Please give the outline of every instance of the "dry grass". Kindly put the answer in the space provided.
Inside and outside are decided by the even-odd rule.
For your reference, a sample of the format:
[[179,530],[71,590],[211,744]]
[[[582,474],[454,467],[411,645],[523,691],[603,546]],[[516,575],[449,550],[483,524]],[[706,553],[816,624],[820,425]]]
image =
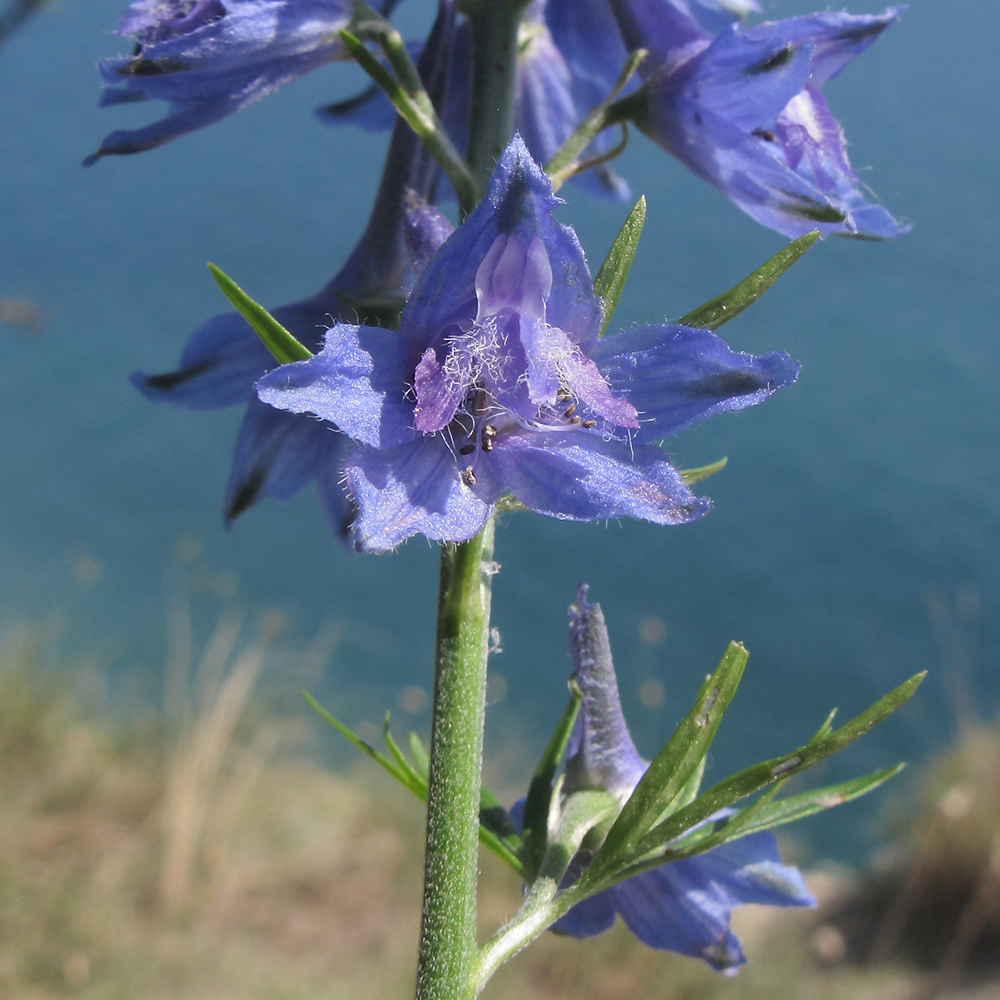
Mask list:
[[[172,729],[161,724],[123,733],[81,717],[64,685],[44,678],[30,645],[7,651],[0,678],[0,1000],[39,1000],[69,996],[92,1000],[302,1000],[406,997],[411,991],[419,909],[421,806],[364,762],[352,774],[336,775],[284,750],[281,720],[246,721],[253,684],[268,654],[260,644],[241,644],[237,623],[224,621],[194,674],[195,699],[176,713],[186,721]],[[735,1000],[911,1000],[947,984],[908,966],[870,968],[851,964],[846,930],[834,922],[835,906],[816,914],[750,909],[740,912],[738,928],[752,962],[734,979],[721,978],[696,962],[643,949],[620,927],[585,944],[548,935],[500,972],[485,994],[495,1000],[541,1000],[552,997]],[[485,855],[481,881],[483,930],[491,930],[516,908],[521,891],[513,874]],[[982,977],[964,995],[993,1000],[1000,996],[995,978]],[[836,897],[843,879],[817,876],[814,884],[825,897]],[[950,773],[930,782],[939,803],[959,779]],[[920,839],[897,872],[896,887],[921,856]],[[995,743],[970,750],[969,761],[997,760]],[[980,875],[987,842],[972,833]],[[982,781],[996,781],[995,769],[984,766]],[[970,810],[983,808],[977,785]],[[892,954],[908,932],[905,922]]]

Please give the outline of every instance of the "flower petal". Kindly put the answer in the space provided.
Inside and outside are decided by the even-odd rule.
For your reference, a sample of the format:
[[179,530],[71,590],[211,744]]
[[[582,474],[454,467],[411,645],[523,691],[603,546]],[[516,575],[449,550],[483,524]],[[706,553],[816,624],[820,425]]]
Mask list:
[[[266,496],[278,499],[289,499],[315,477],[324,484],[321,493],[336,534],[344,540],[351,521],[352,511],[343,489],[341,466],[353,443],[329,424],[310,417],[279,411],[256,400],[251,400],[238,434],[233,463],[225,494],[225,516],[228,523]],[[339,483],[340,501],[332,488],[334,482]]]
[[615,396],[632,403],[640,414],[640,427],[636,440],[659,440],[701,422],[716,413],[738,410],[756,404],[796,379],[800,365],[780,351],[761,356],[735,352],[720,338],[709,331],[672,324],[633,328],[587,346],[589,351]]
[[408,379],[412,379],[415,360],[407,353],[406,345],[396,333],[376,327],[337,324],[327,332],[323,350],[309,360],[281,366],[256,383],[259,399],[277,408],[297,413],[312,413],[333,423],[351,438],[378,448],[389,448],[418,436],[413,426],[413,406],[404,399]]
[[351,455],[345,465],[348,487],[359,509],[353,528],[359,550],[371,552],[392,550],[412,535],[421,533],[434,540],[465,541],[483,528],[501,491],[483,462],[477,468],[474,482],[463,478],[454,454],[450,451],[441,435],[434,435],[382,451],[360,445]]
[[489,458],[496,481],[532,510],[561,519],[586,521],[627,516],[665,524],[678,524],[699,518],[709,510],[709,500],[693,496],[658,448],[640,445],[632,448],[628,443],[614,440],[605,441],[597,431],[545,432],[527,430],[500,435]]

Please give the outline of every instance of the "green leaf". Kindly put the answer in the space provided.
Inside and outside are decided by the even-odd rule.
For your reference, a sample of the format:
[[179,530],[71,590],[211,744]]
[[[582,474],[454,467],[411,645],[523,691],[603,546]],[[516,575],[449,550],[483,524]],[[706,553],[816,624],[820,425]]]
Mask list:
[[820,237],[820,231],[815,230],[796,239],[772,257],[759,268],[733,288],[683,316],[678,322],[683,325],[714,330],[733,318],[760,298]]
[[[388,729],[389,713],[386,714],[384,734],[393,760],[382,754],[328,712],[306,691],[302,695],[313,710],[352,744],[375,761],[395,779],[424,802],[427,797],[427,780],[419,771],[420,761],[426,761],[426,754],[421,746],[421,757],[413,753],[418,762],[417,769],[406,760]],[[489,790],[484,788],[481,793],[480,806],[480,842],[510,866],[521,878],[525,878],[525,871],[519,855],[521,844],[509,816]]]
[[326,710],[307,692],[303,692],[303,697],[314,711],[358,749],[373,759],[393,777],[420,797],[426,797],[426,785],[413,780],[409,772],[399,768],[395,762],[386,757],[365,741]]
[[571,684],[571,699],[565,708],[534,772],[525,801],[522,825],[524,848],[523,852],[525,867],[532,875],[537,871],[545,852],[546,844],[547,824],[550,807],[554,775],[567,745],[580,708],[582,695],[577,685]]
[[684,485],[689,486],[713,476],[724,468],[729,460],[726,456],[715,462],[704,466],[691,469],[678,470]]
[[304,346],[262,306],[248,296],[236,283],[210,261],[207,266],[222,291],[240,314],[244,317],[276,359],[283,364],[310,359],[314,355]]
[[793,753],[758,764],[716,784],[688,806],[674,813],[647,833],[633,848],[630,860],[637,861],[651,853],[665,849],[669,843],[716,812],[751,794],[776,782],[785,780],[846,747],[898,709],[912,694],[925,676],[925,671],[909,679],[852,720],[819,740],[808,742]]
[[426,789],[427,779],[412,766],[396,743],[390,732],[390,714],[387,710],[384,717],[383,737],[392,757],[401,771],[407,775],[410,784],[414,787],[423,789],[422,796],[426,797]]
[[412,730],[409,734],[409,743],[410,753],[413,760],[414,767],[426,782],[429,774],[429,757],[420,737]]
[[626,282],[643,228],[646,214],[646,203],[645,196],[641,196],[630,212],[615,239],[594,281],[594,291],[603,301],[603,318],[599,336],[603,336],[607,326],[616,308]]
[[[739,643],[731,642],[717,668],[704,685],[693,707],[677,727],[671,739],[655,758],[629,798],[591,865],[580,879],[580,886],[588,888],[611,872],[649,852],[652,848],[638,849],[644,843],[650,829],[670,806],[702,764],[723,715],[738,688],[748,656],[746,649]],[[702,796],[693,803],[672,815],[679,816],[686,814],[706,796]],[[670,818],[655,829],[672,822]]]

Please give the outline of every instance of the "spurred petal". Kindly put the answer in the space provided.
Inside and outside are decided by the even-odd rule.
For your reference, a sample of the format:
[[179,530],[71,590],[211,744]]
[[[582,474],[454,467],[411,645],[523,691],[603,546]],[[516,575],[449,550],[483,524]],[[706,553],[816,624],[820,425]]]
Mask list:
[[353,528],[359,550],[372,552],[391,550],[413,535],[420,533],[434,540],[465,541],[483,528],[501,491],[487,469],[481,466],[474,479],[459,474],[455,457],[440,434],[423,438],[412,444],[380,451],[360,445],[350,456],[345,467],[349,489],[360,510]]
[[355,440],[380,448],[389,448],[417,437],[418,432],[414,429],[412,404],[403,399],[407,381],[412,377],[415,359],[409,356],[398,334],[380,328],[337,324],[327,332],[322,352],[307,361],[284,365],[265,376],[257,384],[258,398],[273,406],[296,413],[312,413],[334,424]]
[[634,328],[603,339],[588,349],[614,395],[632,403],[640,414],[639,440],[658,440],[694,425],[717,413],[742,409],[760,402],[776,390],[795,381],[800,366],[785,354],[776,352],[762,356],[734,352],[724,341],[709,331],[671,324]]
[[582,789],[606,790],[625,801],[649,765],[638,754],[624,720],[606,625],[600,605],[587,603],[587,585],[580,585],[575,603],[570,607],[570,650],[574,665],[574,677],[582,695],[581,707],[569,744],[563,793],[567,795]]
[[597,432],[522,431],[501,436],[489,457],[496,481],[530,509],[556,518],[587,521],[627,516],[665,524],[679,524],[699,518],[709,510],[710,501],[693,496],[658,448],[605,439]]

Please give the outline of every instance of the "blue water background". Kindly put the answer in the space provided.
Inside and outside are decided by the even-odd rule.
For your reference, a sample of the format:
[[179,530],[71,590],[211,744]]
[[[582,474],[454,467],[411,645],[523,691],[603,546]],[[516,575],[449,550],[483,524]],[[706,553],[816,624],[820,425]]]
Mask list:
[[[818,246],[762,301],[723,331],[740,350],[786,350],[803,362],[801,381],[759,408],[713,420],[669,445],[678,464],[694,467],[728,454],[729,468],[703,486],[716,508],[699,524],[672,529],[631,522],[579,526],[520,514],[505,518],[498,536],[494,608],[504,647],[492,667],[506,679],[507,695],[490,712],[489,746],[501,755],[512,740],[537,750],[563,702],[568,671],[565,614],[578,580],[587,580],[611,627],[625,706],[642,750],[653,754],[731,638],[752,651],[745,685],[711,755],[713,777],[806,739],[831,705],[852,714],[917,670],[933,671],[913,705],[826,769],[826,778],[840,778],[901,759],[924,760],[954,734],[956,687],[989,717],[997,706],[998,579],[997,266],[1000,6],[994,0],[916,1],[898,24],[826,90],[847,131],[854,165],[893,213],[914,221],[913,233],[889,245],[829,240]],[[351,721],[378,719],[406,685],[428,688],[437,552],[420,538],[389,557],[345,554],[332,540],[312,490],[287,504],[266,503],[224,530],[219,509],[239,412],[180,412],[144,401],[125,381],[130,370],[171,370],[190,331],[224,304],[203,263],[213,259],[261,301],[273,305],[310,295],[336,271],[364,223],[385,138],[321,126],[310,110],[359,86],[357,70],[327,67],[221,124],[152,152],[79,167],[107,131],[151,121],[157,106],[97,110],[96,58],[125,51],[113,33],[121,0],[58,0],[0,52],[0,295],[32,299],[48,320],[35,337],[0,325],[3,499],[0,533],[0,619],[40,623],[57,614],[72,654],[104,664],[112,693],[158,699],[164,650],[164,577],[180,535],[200,538],[202,563],[238,579],[238,602],[252,611],[278,607],[291,621],[290,643],[305,644],[327,622],[339,623],[341,640],[316,689]],[[636,192],[649,197],[649,221],[616,323],[623,326],[681,314],[740,279],[784,243],[638,136],[619,165]],[[867,848],[877,804],[866,802],[802,829],[823,852],[858,858]],[[576,226],[596,268],[623,218],[624,207],[589,202],[568,188],[561,219]],[[929,593],[952,609],[966,637],[959,654],[935,630],[924,606]],[[808,11],[805,3],[777,0],[766,7],[774,18]],[[427,10],[414,0],[402,12],[416,26]]]

